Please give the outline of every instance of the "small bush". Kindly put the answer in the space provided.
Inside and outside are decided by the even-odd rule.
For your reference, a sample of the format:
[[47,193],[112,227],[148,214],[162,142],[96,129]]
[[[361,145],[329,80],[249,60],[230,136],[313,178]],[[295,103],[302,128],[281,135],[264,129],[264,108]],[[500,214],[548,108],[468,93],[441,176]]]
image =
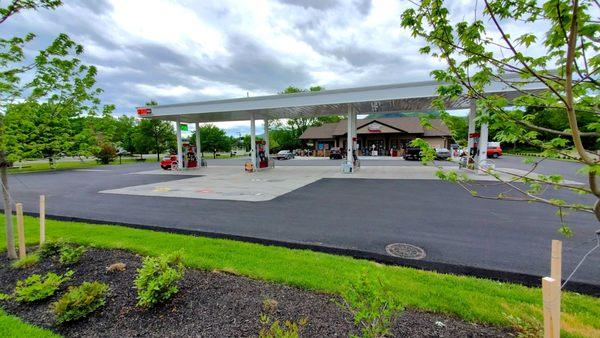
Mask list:
[[100,282],[95,281],[93,282],[84,282],[80,285],[76,287],[70,287],[67,293],[60,298],[57,302],[53,303],[52,307],[57,317],[57,322],[62,323],[82,318],[99,308],[105,304],[106,295],[109,289],[108,285]]
[[58,275],[54,273],[50,272],[43,276],[36,274],[31,275],[24,280],[21,280],[17,282],[14,293],[15,299],[20,302],[30,302],[44,299],[53,295],[57,291],[61,284],[68,280],[72,276],[73,272],[69,271],[63,275]]
[[35,265],[39,262],[40,258],[40,256],[36,253],[32,253],[23,258],[16,260],[10,265],[14,268],[29,268]]
[[109,143],[103,143],[100,147],[95,156],[97,157],[98,161],[102,164],[109,164],[110,162],[111,161],[115,159],[117,155],[117,150],[114,145],[113,145]]
[[51,258],[59,256],[61,250],[65,245],[65,243],[61,241],[55,241],[53,242],[46,242],[41,245],[37,252],[40,258]]
[[384,337],[389,335],[393,323],[402,310],[402,306],[393,296],[388,290],[387,286],[380,278],[371,279],[365,272],[355,281],[351,282],[349,286],[343,293],[344,303],[345,308],[353,315],[355,324],[361,327],[361,335],[366,338],[377,337]]
[[127,265],[121,262],[117,262],[112,264],[106,268],[106,272],[108,273],[119,272],[125,271]]
[[135,281],[135,286],[137,290],[139,306],[152,306],[158,303],[165,301],[178,292],[178,281],[184,276],[184,268],[182,263],[180,254],[176,254],[171,256],[149,257],[144,258],[143,263],[141,268],[137,270],[138,274]]
[[273,313],[277,310],[278,306],[278,302],[275,299],[267,298],[268,299],[264,299],[262,303],[262,308],[263,312],[268,313]]
[[77,246],[64,245],[60,250],[59,256],[59,260],[61,264],[68,265],[75,264],[87,250],[84,246]]
[[275,320],[275,321],[271,323],[271,319],[266,315],[262,314],[260,318],[260,322],[262,327],[259,333],[259,338],[298,338],[301,330],[307,323],[307,318],[305,317],[301,319],[296,323],[291,321],[285,321],[282,327],[279,320]]

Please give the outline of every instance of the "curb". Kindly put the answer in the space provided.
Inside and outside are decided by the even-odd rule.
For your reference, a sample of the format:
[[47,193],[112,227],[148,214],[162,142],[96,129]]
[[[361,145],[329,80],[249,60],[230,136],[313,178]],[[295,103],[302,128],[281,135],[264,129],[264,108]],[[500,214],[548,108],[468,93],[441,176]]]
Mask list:
[[[463,276],[470,276],[504,282],[520,284],[529,287],[541,287],[541,280],[543,276],[491,269],[446,263],[405,259],[366,251],[294,242],[264,239],[260,238],[197,230],[179,229],[131,223],[115,222],[75,217],[51,215],[47,214],[45,218],[60,221],[84,222],[92,224],[125,226],[131,228],[161,232],[240,241],[258,244],[296,249],[308,250],[342,256],[347,256],[358,259],[364,259],[390,265],[414,268],[427,271]],[[600,297],[600,285],[580,282],[569,282],[563,289],[596,297]],[[31,212],[24,212],[25,215],[39,217],[39,213]]]

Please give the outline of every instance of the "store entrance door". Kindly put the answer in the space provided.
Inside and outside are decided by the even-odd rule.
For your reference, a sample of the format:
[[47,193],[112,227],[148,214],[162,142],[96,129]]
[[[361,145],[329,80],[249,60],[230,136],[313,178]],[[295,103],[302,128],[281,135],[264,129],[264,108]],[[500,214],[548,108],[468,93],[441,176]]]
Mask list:
[[367,139],[367,148],[371,156],[381,156],[385,155],[385,143],[383,139]]

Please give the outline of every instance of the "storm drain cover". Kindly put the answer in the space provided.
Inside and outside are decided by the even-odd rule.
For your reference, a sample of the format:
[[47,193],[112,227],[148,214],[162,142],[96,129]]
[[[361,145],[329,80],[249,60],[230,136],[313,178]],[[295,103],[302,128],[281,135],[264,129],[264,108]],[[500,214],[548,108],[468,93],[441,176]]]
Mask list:
[[414,245],[403,243],[394,243],[386,246],[385,249],[388,254],[396,257],[408,259],[423,259],[426,255],[425,251],[421,248]]

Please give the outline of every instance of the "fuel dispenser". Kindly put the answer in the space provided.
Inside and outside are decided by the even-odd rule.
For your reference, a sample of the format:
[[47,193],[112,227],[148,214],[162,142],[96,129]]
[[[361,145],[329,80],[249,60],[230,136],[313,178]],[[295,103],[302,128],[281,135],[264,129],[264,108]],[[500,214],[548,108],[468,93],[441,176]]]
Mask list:
[[266,142],[261,140],[257,140],[255,144],[256,154],[256,163],[249,162],[245,163],[244,168],[246,172],[253,172],[255,168],[268,168],[269,164],[269,158],[265,148]]
[[256,142],[257,156],[256,158],[257,162],[257,167],[260,168],[267,168],[269,164],[268,161],[269,161],[268,156],[265,151],[265,146],[266,142],[261,140],[257,140]]

